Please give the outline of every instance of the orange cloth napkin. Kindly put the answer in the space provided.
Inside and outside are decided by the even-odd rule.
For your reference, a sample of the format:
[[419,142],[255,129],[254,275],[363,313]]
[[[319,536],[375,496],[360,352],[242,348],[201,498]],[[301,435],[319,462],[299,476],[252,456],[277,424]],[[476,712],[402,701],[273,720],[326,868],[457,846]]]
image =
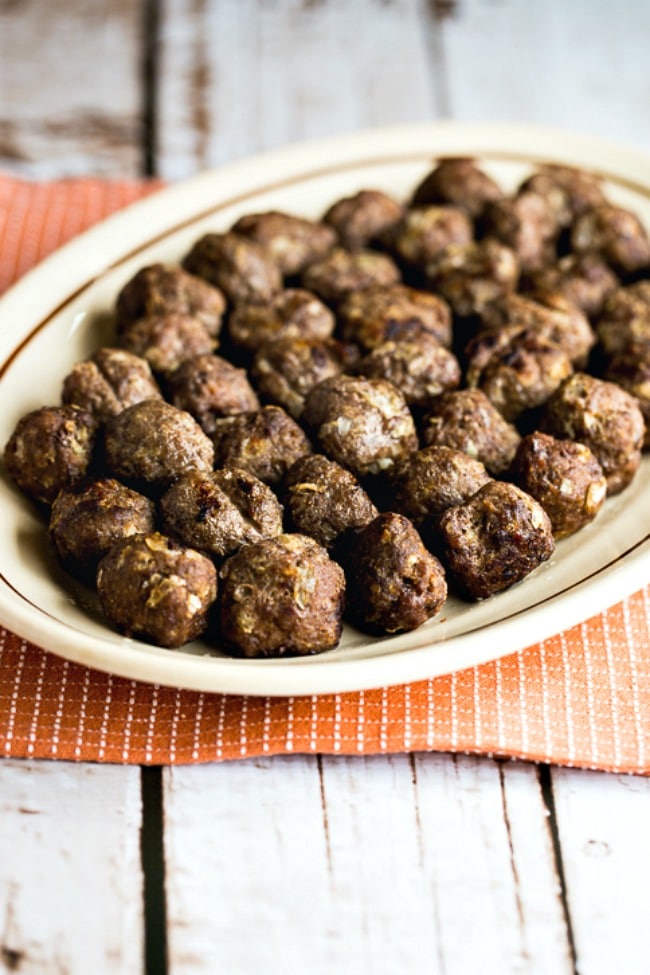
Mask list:
[[[408,685],[356,693],[276,699],[198,693],[148,685],[100,673],[49,654],[0,627],[0,755],[153,764],[202,762],[289,752],[358,754],[426,750],[482,753],[615,771],[650,774],[650,585],[643,590],[583,624],[508,657],[458,673]],[[0,292],[56,247],[113,211],[157,189],[159,184],[82,179],[40,185],[0,177]]]

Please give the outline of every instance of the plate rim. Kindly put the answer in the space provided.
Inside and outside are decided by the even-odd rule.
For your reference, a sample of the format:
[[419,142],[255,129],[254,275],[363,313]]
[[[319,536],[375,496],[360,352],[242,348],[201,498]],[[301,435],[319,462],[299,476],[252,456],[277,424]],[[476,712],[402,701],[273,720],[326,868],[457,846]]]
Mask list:
[[[0,319],[14,315],[14,306],[35,325],[0,363],[0,379],[14,356],[44,320],[128,257],[209,214],[218,204],[205,208],[204,192],[219,182],[219,196],[248,186],[248,193],[264,191],[269,179],[260,184],[260,171],[282,183],[333,171],[332,160],[343,170],[351,163],[377,162],[377,152],[387,152],[396,162],[424,152],[431,158],[451,152],[498,157],[514,152],[530,163],[531,152],[522,148],[528,139],[543,147],[547,158],[585,165],[607,173],[613,166],[616,177],[650,192],[650,156],[637,149],[555,128],[517,123],[444,121],[411,123],[298,142],[213,168],[160,190],[109,217],[72,239],[29,271],[0,298]],[[110,643],[51,618],[46,643],[39,623],[46,614],[39,606],[35,614],[0,571],[0,622],[14,633],[61,657],[114,675],[150,683],[199,691],[274,696],[294,696],[362,690],[440,676],[495,660],[531,645],[524,632],[534,626],[535,644],[582,622],[638,590],[641,574],[646,582],[650,560],[650,535],[645,536],[621,565],[603,566],[595,576],[576,583],[563,593],[550,597],[550,602],[566,601],[560,631],[543,609],[545,602],[520,610],[515,617],[486,624],[475,631],[452,636],[454,663],[438,664],[435,652],[446,640],[427,644],[426,631],[415,647],[399,650],[399,638],[392,638],[398,647],[390,653],[358,660],[322,655],[310,657],[307,666],[301,666],[301,658],[250,660],[166,651],[125,637]],[[73,267],[56,302],[46,284],[49,280],[60,285],[57,274],[62,266]],[[191,214],[171,223],[168,214],[189,200]],[[126,252],[119,242],[126,229],[137,244]],[[498,639],[499,646],[477,654],[478,643]],[[649,167],[646,181],[639,180],[638,168]],[[328,168],[318,164],[323,155],[331,161]],[[594,599],[601,596],[600,608],[594,613]],[[411,643],[416,630],[404,635]]]

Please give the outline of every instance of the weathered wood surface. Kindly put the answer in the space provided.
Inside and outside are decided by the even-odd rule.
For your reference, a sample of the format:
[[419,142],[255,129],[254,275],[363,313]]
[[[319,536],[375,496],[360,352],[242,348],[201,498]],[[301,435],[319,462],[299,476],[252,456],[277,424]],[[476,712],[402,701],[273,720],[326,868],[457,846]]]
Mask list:
[[[144,828],[154,847],[140,862],[140,772],[133,769],[11,762],[0,765],[0,972],[151,972],[190,973],[399,972],[600,973],[648,971],[650,784],[643,780],[442,755],[347,759],[285,758],[164,771],[162,793],[145,806]],[[532,4],[525,0],[212,0],[146,0],[142,5],[104,0],[1,0],[0,5],[0,167],[27,175],[134,174],[149,170],[171,179],[292,140],[358,128],[437,117],[527,119],[650,145],[646,119],[650,64],[645,54],[650,7],[643,1],[574,0]]]
[[142,972],[143,940],[143,906],[139,835],[141,812],[139,769],[58,763],[7,761],[0,762],[0,972],[18,972],[22,975],[50,975],[92,972],[96,975],[132,975]]
[[278,973],[344,971],[382,975],[397,972],[486,972],[570,973],[573,969],[555,871],[546,809],[534,767],[436,755],[347,759],[287,758],[208,768],[174,768],[165,773],[166,843],[169,970],[174,975],[197,975],[217,971]]

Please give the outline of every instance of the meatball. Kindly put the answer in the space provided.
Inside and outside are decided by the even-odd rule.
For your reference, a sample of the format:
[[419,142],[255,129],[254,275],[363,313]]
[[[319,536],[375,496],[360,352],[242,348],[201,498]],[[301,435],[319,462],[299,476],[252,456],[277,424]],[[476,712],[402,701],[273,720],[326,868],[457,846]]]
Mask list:
[[310,391],[306,397],[303,419],[312,430],[324,453],[360,478],[370,474],[376,474],[393,466],[396,461],[415,451],[418,445],[414,422],[402,393],[391,383],[384,380],[341,375],[324,381]]
[[532,295],[509,294],[487,306],[481,314],[481,328],[489,330],[499,330],[512,326],[523,326],[536,332],[539,337],[555,344],[565,352],[573,364],[583,368],[596,341],[596,336],[585,315],[574,305],[557,293],[536,293]]
[[231,314],[228,327],[231,343],[237,349],[250,354],[268,342],[281,338],[287,338],[323,340],[331,336],[335,326],[335,319],[331,310],[312,293],[302,289],[288,289],[279,292],[266,304],[246,303],[238,305]]
[[607,479],[608,494],[616,494],[628,485],[639,467],[645,431],[643,416],[635,398],[613,383],[582,373],[576,373],[562,384],[547,403],[541,429],[560,439],[576,440],[587,445],[598,460]]
[[503,195],[496,182],[477,166],[474,160],[468,157],[449,157],[441,159],[435,167],[417,186],[412,197],[411,206],[424,206],[432,204],[449,204],[464,209],[473,220],[481,217],[487,203],[497,200]]
[[146,360],[122,349],[102,347],[86,361],[75,364],[63,381],[62,398],[64,403],[78,406],[93,414],[98,423],[102,424],[125,408],[145,399],[162,398],[159,387]]
[[558,227],[555,215],[546,198],[530,191],[519,193],[516,197],[503,198],[490,203],[486,208],[484,219],[486,232],[514,251],[519,260],[520,268],[524,274],[553,262],[556,255],[555,246],[558,234]]
[[417,531],[409,519],[397,513],[389,512],[379,515],[356,534],[344,563],[347,588],[347,616],[359,627],[372,633],[387,634],[413,630],[438,613],[446,600],[447,588],[444,569],[436,557],[426,550]]
[[386,194],[378,190],[364,189],[352,196],[338,200],[324,214],[323,221],[335,230],[342,245],[349,250],[356,250],[365,248],[384,234],[392,230],[401,219],[404,211],[403,206]]
[[391,285],[400,281],[400,273],[395,263],[388,255],[365,249],[352,251],[337,246],[327,257],[310,265],[302,274],[302,285],[313,292],[330,305],[338,305],[349,293],[374,285]]
[[357,371],[367,378],[377,378],[389,380],[401,391],[408,405],[414,408],[424,408],[432,398],[447,390],[459,387],[461,376],[460,366],[456,357],[433,338],[425,333],[415,340],[385,341],[370,351],[358,364]]
[[129,352],[145,359],[156,374],[166,374],[176,369],[186,359],[193,356],[213,353],[217,343],[197,318],[188,315],[176,313],[167,313],[156,317],[141,319],[125,327],[119,338],[120,344]]
[[97,429],[96,420],[90,412],[73,405],[42,407],[26,414],[19,421],[5,447],[4,462],[6,472],[21,489],[34,500],[50,506],[60,490],[70,487],[87,473],[92,458]]
[[401,221],[385,237],[386,243],[393,254],[404,263],[415,268],[423,268],[433,260],[448,246],[462,246],[467,244],[473,239],[473,225],[467,214],[460,208],[448,206],[426,206],[406,211]]
[[606,202],[599,177],[595,174],[585,170],[557,164],[544,164],[521,184],[519,192],[532,192],[544,198],[553,212],[558,226],[569,227],[576,217],[587,210]]
[[390,477],[391,489],[391,508],[410,518],[417,527],[423,527],[431,519],[435,519],[448,508],[466,501],[491,479],[484,465],[463,451],[444,446],[430,446],[418,451],[398,465]]
[[52,505],[49,527],[50,537],[59,558],[66,569],[94,583],[97,567],[101,559],[118,541],[135,534],[153,532],[155,527],[155,507],[153,501],[110,478],[88,482],[84,481],[60,492]]
[[192,414],[207,435],[214,433],[217,419],[230,415],[258,410],[260,406],[258,398],[249,381],[245,370],[236,367],[226,360],[216,355],[199,355],[187,359],[165,380],[173,406]]
[[281,406],[296,419],[303,413],[305,395],[317,384],[327,378],[337,375],[358,360],[358,350],[356,346],[343,344],[332,339],[323,340],[283,338],[267,344],[257,351],[251,370],[251,377],[262,399]]
[[158,263],[141,269],[119,292],[116,305],[118,333],[131,324],[143,318],[156,317],[173,313],[190,316],[200,322],[208,333],[216,338],[219,333],[226,304],[223,293],[216,287],[176,266]]
[[316,454],[299,459],[289,470],[285,478],[283,496],[289,521],[294,531],[310,536],[326,549],[332,549],[345,533],[364,526],[378,514],[376,507],[353,475],[337,463],[322,455]]
[[164,531],[181,542],[214,558],[223,558],[243,546],[282,533],[283,509],[271,489],[249,472],[231,466],[213,472],[191,471],[179,477],[161,498],[160,507]]
[[102,608],[108,620],[121,632],[128,636],[143,639],[162,647],[176,648],[198,637],[207,628],[209,611],[216,598],[217,590],[216,569],[210,560],[198,552],[180,545],[159,533],[131,535],[114,545],[100,563],[97,576],[97,585]]
[[619,285],[619,280],[610,267],[595,254],[568,254],[560,259],[557,263],[540,269],[528,276],[527,291],[560,295],[567,301],[578,308],[591,319],[596,318],[602,310],[606,297]]
[[141,488],[145,493],[164,489],[179,476],[189,470],[209,470],[213,467],[214,449],[210,440],[190,414],[160,400],[147,400],[127,408],[108,422],[105,433],[105,451],[108,470],[118,478]]
[[544,404],[558,387],[573,372],[570,360],[562,349],[542,337],[532,328],[510,325],[498,331],[480,333],[468,346],[466,380],[468,386],[481,388],[492,403],[507,420],[513,421],[526,411]]
[[507,470],[514,456],[520,437],[515,427],[504,419],[481,389],[466,389],[445,393],[433,401],[423,421],[422,438],[425,446],[445,446],[462,451],[482,463],[492,475],[498,475]]
[[481,313],[489,303],[516,290],[520,272],[519,261],[514,251],[491,237],[464,245],[449,247],[427,266],[426,274],[429,285],[447,301],[458,316],[467,317]]
[[590,253],[597,254],[617,271],[625,273],[636,271],[650,263],[650,243],[646,231],[637,215],[623,208],[608,204],[602,204],[582,213],[574,223],[571,234],[571,246],[573,251],[579,254]]
[[597,336],[605,353],[610,356],[619,353],[631,353],[646,357],[650,349],[650,281],[643,280],[631,285],[614,290],[606,299],[601,316],[596,327]]
[[615,383],[634,397],[637,401],[645,422],[645,433],[643,445],[644,449],[650,449],[650,346],[642,357],[632,352],[618,354],[612,357],[607,366],[604,378]]
[[568,440],[558,440],[547,434],[537,431],[523,438],[516,452],[511,471],[512,477],[519,486],[540,503],[548,515],[556,538],[567,536],[577,531],[594,519],[604,503],[607,493],[607,483],[600,465],[589,448],[584,444]]
[[236,415],[217,420],[213,437],[215,449],[216,466],[234,466],[250,472],[264,482],[273,486],[279,484],[287,470],[297,459],[311,452],[311,444],[301,428],[282,408],[270,404],[255,412]]
[[308,265],[325,256],[338,241],[333,229],[323,224],[278,211],[268,212],[244,215],[233,224],[232,231],[245,236],[264,246],[279,268],[282,274],[286,276],[298,275]]
[[448,509],[437,524],[442,547],[442,559],[459,592],[470,600],[480,600],[507,589],[527,576],[554,552],[554,542],[550,520],[540,503],[512,483],[492,481],[484,485],[474,496],[464,503]]
[[341,568],[315,540],[299,534],[284,534],[246,546],[226,561],[220,572],[221,584],[219,608],[221,631],[226,651],[246,657],[276,657],[311,654],[331,649],[339,643],[342,630],[342,615],[345,597],[345,579]]
[[339,309],[340,330],[343,338],[356,343],[366,350],[370,350],[386,341],[397,341],[415,339],[424,334],[431,334],[442,346],[451,346],[451,314],[448,304],[436,295],[400,284],[388,286],[376,285],[350,294],[342,303]]
[[220,288],[232,304],[242,301],[268,302],[282,286],[282,275],[274,260],[264,247],[248,237],[233,232],[223,233],[209,233],[200,238],[194,245],[183,261],[184,268]]

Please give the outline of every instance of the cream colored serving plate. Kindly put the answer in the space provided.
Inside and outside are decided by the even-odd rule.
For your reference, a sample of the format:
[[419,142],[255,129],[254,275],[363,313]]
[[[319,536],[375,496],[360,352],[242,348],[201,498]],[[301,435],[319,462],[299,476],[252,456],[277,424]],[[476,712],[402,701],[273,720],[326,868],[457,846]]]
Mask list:
[[[38,406],[59,401],[61,381],[71,365],[110,339],[110,312],[118,289],[144,264],[179,259],[205,231],[227,229],[241,213],[277,208],[316,218],[333,200],[365,187],[376,187],[404,198],[440,154],[475,154],[505,188],[513,187],[538,161],[551,160],[587,166],[604,174],[611,199],[636,210],[650,227],[650,159],[635,152],[565,133],[519,126],[442,123],[393,128],[294,146],[208,172],[138,203],[75,240],[31,272],[0,303],[0,442],[4,446],[20,415]],[[377,639],[347,628],[338,649],[308,658],[273,660],[238,660],[221,655],[217,648],[198,642],[174,652],[118,636],[103,624],[92,596],[75,588],[58,568],[48,546],[44,527],[28,504],[3,475],[0,484],[3,536],[0,570],[0,621],[18,634],[70,660],[135,679],[200,690],[267,695],[297,695],[377,687],[443,674],[503,656],[584,620],[644,585],[650,578],[650,460],[647,456],[630,489],[608,501],[594,524],[559,544],[553,559],[512,590],[475,605],[450,599],[439,617],[412,633]]]

